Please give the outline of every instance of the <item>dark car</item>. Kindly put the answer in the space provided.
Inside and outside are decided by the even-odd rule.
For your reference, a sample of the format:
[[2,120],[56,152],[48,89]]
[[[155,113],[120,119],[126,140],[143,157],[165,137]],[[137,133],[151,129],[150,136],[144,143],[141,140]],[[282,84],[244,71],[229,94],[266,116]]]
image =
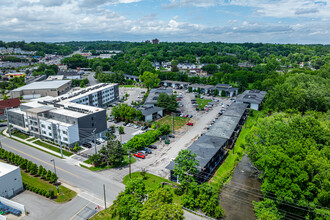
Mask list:
[[145,151],[149,154],[152,154],[152,151],[150,149],[146,148],[144,148],[143,151]]
[[123,123],[123,126],[125,126],[129,123],[124,122],[126,123]]
[[143,130],[149,129],[148,128],[148,126],[144,126],[140,129]]
[[148,148],[155,149],[156,149],[158,148],[154,145],[149,145]]
[[169,134],[168,137],[172,138],[176,138],[175,137],[173,134]]
[[0,124],[0,127],[6,127],[8,125],[4,124]]
[[81,145],[88,148],[91,148],[93,146],[89,143],[85,143]]

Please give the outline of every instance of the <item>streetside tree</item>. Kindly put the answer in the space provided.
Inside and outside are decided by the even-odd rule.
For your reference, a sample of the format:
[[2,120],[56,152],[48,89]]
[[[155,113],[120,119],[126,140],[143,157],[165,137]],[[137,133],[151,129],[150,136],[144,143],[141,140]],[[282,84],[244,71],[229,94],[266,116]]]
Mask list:
[[141,74],[139,77],[139,79],[142,81],[143,85],[149,89],[155,87],[157,87],[159,85],[160,81],[160,79],[159,79],[157,74],[147,71],[145,71],[142,76]]

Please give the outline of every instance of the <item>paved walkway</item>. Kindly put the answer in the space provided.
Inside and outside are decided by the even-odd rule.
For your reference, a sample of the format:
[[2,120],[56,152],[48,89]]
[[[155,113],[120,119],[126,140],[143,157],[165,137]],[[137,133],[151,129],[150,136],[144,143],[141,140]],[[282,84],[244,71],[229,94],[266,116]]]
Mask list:
[[[10,136],[7,131],[8,131],[7,127],[5,130],[4,128],[3,134],[8,137],[19,141],[27,144],[37,148],[43,151],[48,152],[59,157],[61,157],[61,154],[39,145],[25,139],[22,139],[17,137],[13,135],[10,137]],[[79,166],[80,164],[85,166],[87,167],[91,167],[92,165],[83,162],[83,161],[75,159],[75,154],[69,157],[64,155],[63,154],[63,159],[68,162],[74,165],[75,165]],[[46,143],[50,145],[52,144]],[[35,139],[38,140],[40,139]],[[53,146],[56,147],[58,146]]]

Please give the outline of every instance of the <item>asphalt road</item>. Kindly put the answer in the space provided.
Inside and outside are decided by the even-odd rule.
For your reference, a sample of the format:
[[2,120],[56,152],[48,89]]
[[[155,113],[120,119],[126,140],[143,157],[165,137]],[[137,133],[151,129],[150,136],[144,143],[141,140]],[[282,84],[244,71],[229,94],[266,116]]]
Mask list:
[[36,149],[25,145],[8,138],[2,136],[1,141],[3,148],[10,151],[20,155],[25,158],[30,160],[39,165],[43,166],[47,169],[53,170],[53,163],[49,160],[54,159],[56,166],[56,171],[60,181],[69,185],[77,192],[79,196],[98,205],[103,206],[103,184],[106,184],[106,188],[108,189],[106,194],[109,205],[113,203],[112,202],[121,191],[125,188],[124,184],[114,180],[111,176],[106,177],[98,174],[97,172],[92,172],[86,169],[79,166],[75,166],[66,159],[60,159]]
[[95,72],[90,72],[88,76],[88,78],[90,86],[92,86],[98,84],[98,81],[94,78]]

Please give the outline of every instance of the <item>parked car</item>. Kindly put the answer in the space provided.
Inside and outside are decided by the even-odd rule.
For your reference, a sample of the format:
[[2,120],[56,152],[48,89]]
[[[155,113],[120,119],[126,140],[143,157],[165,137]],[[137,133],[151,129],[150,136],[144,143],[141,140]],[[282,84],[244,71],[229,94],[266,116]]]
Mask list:
[[194,116],[192,115],[187,116],[190,118],[191,118]]
[[148,154],[152,154],[152,151],[149,149],[147,148],[142,149],[148,153]]
[[177,101],[181,101],[183,99],[179,98],[178,97]]
[[155,149],[156,149],[158,148],[154,145],[149,145],[148,148]]
[[130,127],[134,125],[131,123],[129,123],[125,126]]
[[143,130],[149,129],[148,128],[148,126],[144,126],[140,129]]
[[99,143],[104,143],[106,141],[102,138],[98,138],[97,141],[101,142]]
[[4,124],[0,124],[0,127],[6,127],[8,125]]
[[192,126],[193,126],[193,123],[191,122],[189,122],[185,125]]
[[176,138],[175,137],[173,134],[169,134],[168,137],[172,138]]
[[92,144],[90,143],[85,143],[81,145],[88,148],[92,148]]
[[133,154],[133,156],[140,158],[145,159],[145,155],[143,153],[139,152],[137,154]]
[[142,150],[137,153],[141,153],[145,155],[146,157],[148,154],[148,152],[144,150]]
[[190,115],[187,114],[183,116],[185,117],[186,118]]

